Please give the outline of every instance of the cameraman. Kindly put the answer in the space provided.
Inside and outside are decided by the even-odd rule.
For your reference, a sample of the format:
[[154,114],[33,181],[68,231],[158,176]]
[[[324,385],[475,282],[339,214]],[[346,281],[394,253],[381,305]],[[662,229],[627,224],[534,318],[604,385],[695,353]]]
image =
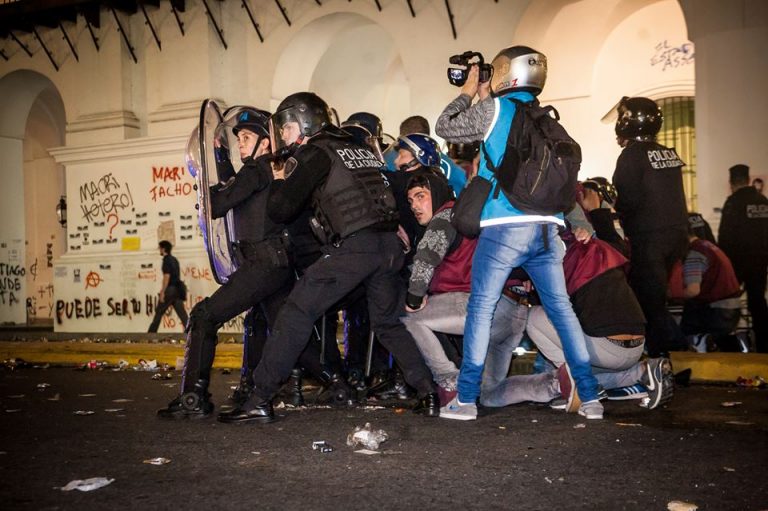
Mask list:
[[[459,377],[457,397],[441,410],[440,417],[462,420],[474,420],[477,415],[476,401],[480,393],[480,385],[489,343],[491,322],[507,278],[513,268],[522,267],[529,275],[542,299],[544,308],[562,342],[568,369],[578,388],[578,396],[583,402],[577,411],[588,419],[603,419],[603,408],[598,399],[598,384],[592,373],[584,336],[567,294],[562,264],[564,249],[558,235],[558,226],[564,226],[563,214],[549,215],[529,215],[514,207],[502,193],[492,193],[487,197],[481,216],[481,230],[473,262],[472,280],[464,336],[464,355]],[[512,100],[531,104],[542,90],[546,79],[546,56],[526,46],[514,46],[501,51],[492,62],[493,71],[491,79],[479,84],[480,67],[473,64],[459,96],[447,106],[438,119],[435,132],[449,142],[464,143],[482,140],[479,176],[488,180],[495,187],[496,179],[488,164],[498,166],[503,158],[509,133],[518,107]],[[575,391],[566,396],[569,407],[578,402]],[[474,96],[479,96],[480,101],[472,106]]]

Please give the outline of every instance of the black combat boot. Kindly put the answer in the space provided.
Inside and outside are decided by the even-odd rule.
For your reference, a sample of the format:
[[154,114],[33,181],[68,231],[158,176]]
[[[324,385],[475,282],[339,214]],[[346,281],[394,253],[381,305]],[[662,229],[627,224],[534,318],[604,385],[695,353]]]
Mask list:
[[417,405],[413,408],[413,412],[415,413],[424,415],[428,417],[439,417],[440,413],[440,401],[437,393],[431,393],[419,399]]
[[248,398],[252,392],[252,388],[250,384],[248,376],[241,376],[240,382],[237,387],[235,387],[232,393],[229,397],[230,401],[231,401],[237,405],[243,404]]
[[304,406],[305,404],[302,389],[302,378],[303,372],[300,367],[295,367],[291,373],[289,385],[291,400],[291,404],[295,406]]
[[403,401],[415,398],[415,392],[404,380],[402,373],[396,371],[393,378],[383,381],[377,385],[369,389],[368,396],[374,398],[378,401],[389,401],[396,400]]
[[273,405],[271,400],[263,400],[253,393],[252,393],[248,399],[241,405],[228,412],[223,412],[218,414],[218,421],[225,423],[245,423],[254,422],[269,423],[275,420]]
[[167,407],[157,411],[158,418],[174,420],[179,419],[194,419],[205,418],[211,415],[215,406],[210,400],[210,395],[207,391],[209,382],[206,380],[198,380],[193,391],[185,393],[171,401]]
[[333,406],[347,406],[352,405],[356,402],[354,389],[351,388],[342,375],[337,373],[330,375],[324,372],[323,376],[326,378],[323,382],[324,387],[318,395],[316,402],[320,404],[329,404]]

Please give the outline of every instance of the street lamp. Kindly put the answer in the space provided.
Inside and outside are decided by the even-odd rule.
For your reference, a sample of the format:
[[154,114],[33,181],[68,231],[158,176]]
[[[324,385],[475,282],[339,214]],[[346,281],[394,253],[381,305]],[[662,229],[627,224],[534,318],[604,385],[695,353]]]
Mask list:
[[62,227],[65,227],[67,223],[67,205],[65,196],[61,196],[60,200],[56,207],[56,213],[58,221]]

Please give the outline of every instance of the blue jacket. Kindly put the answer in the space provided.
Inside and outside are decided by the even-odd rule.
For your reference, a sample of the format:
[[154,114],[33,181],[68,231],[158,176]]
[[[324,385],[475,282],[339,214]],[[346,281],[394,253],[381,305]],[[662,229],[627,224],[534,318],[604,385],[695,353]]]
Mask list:
[[481,150],[480,155],[480,162],[478,175],[491,181],[493,188],[482,211],[480,226],[483,227],[515,223],[556,223],[564,226],[563,215],[536,215],[524,213],[510,204],[504,193],[499,190],[498,197],[494,198],[497,184],[496,178],[488,167],[487,161],[489,157],[495,166],[499,165],[503,156],[508,136],[516,111],[516,104],[507,98],[513,98],[526,103],[534,101],[534,96],[527,92],[513,92],[494,99],[495,114],[490,127],[486,133],[484,139],[485,151]]

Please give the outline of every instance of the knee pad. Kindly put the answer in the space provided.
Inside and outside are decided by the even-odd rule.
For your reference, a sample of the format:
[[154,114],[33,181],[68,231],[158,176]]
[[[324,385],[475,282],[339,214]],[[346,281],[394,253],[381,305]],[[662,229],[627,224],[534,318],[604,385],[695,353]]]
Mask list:
[[208,307],[208,298],[206,298],[195,305],[190,313],[187,325],[187,332],[190,332],[198,330],[209,334],[213,333],[215,335],[219,326],[214,322]]

